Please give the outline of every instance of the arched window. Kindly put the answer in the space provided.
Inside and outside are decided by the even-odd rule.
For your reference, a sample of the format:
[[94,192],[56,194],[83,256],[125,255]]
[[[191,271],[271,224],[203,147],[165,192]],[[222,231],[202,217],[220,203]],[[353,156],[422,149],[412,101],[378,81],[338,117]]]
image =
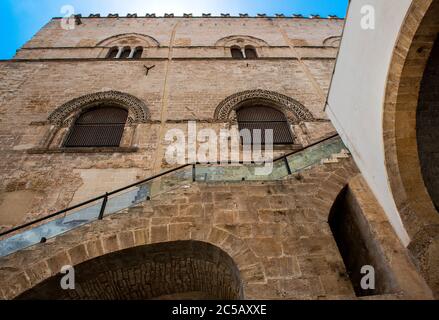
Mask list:
[[65,147],[119,147],[128,114],[127,110],[121,108],[109,106],[110,107],[100,107],[88,110],[81,114],[74,124],[65,144]]
[[231,48],[231,53],[233,58],[236,59],[243,59],[244,57],[240,47],[236,46],[235,46]]
[[[240,130],[245,129],[249,129],[252,135],[252,143],[253,141],[253,134],[254,130],[259,129],[261,130],[261,143],[265,145],[265,131],[263,130],[269,129],[273,130],[273,144],[294,144],[293,135],[288,122],[284,114],[279,110],[263,105],[253,105],[251,106],[246,106],[236,110],[239,127]],[[248,141],[244,141],[245,144]]]
[[135,50],[133,57],[135,59],[140,59],[142,56],[143,52],[143,48],[141,47],[137,47]]
[[108,59],[112,59],[116,58],[119,51],[119,48],[118,47],[114,47],[112,48],[111,48],[107,56]]
[[131,52],[131,48],[129,47],[125,47],[125,49],[124,47],[121,55],[120,58],[123,59],[128,59],[130,56]]
[[246,59],[256,59],[258,57],[257,54],[256,49],[254,47],[250,46],[246,46],[245,49],[245,53]]

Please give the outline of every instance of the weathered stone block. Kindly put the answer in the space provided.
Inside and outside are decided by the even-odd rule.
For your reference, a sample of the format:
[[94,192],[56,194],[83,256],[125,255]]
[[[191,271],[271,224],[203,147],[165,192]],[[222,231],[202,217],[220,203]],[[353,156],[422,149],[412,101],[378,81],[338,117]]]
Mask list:
[[168,229],[168,225],[154,225],[152,226],[151,227],[151,232],[150,236],[151,240],[151,243],[162,242],[167,241],[169,240]]
[[257,238],[253,239],[249,239],[247,242],[249,246],[255,254],[256,256],[261,257],[277,257],[281,256],[282,252],[282,248],[280,243],[274,239],[272,238]]

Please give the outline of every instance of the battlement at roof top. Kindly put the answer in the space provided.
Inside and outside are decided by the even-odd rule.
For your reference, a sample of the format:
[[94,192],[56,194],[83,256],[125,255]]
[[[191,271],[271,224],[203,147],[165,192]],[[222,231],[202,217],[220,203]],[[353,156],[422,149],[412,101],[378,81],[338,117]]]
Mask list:
[[[210,13],[204,13],[200,16],[196,16],[191,13],[185,13],[180,16],[175,15],[172,13],[166,13],[162,16],[157,15],[154,13],[147,13],[143,16],[136,13],[129,13],[125,16],[122,16],[116,13],[110,13],[106,16],[102,15],[98,13],[92,13],[86,17],[81,14],[74,15],[77,19],[84,18],[285,18],[308,19],[337,19],[344,20],[336,15],[329,15],[325,17],[318,14],[312,14],[307,16],[300,14],[293,14],[289,15],[283,14],[276,14],[272,16],[262,13],[253,16],[246,13],[241,13],[238,15],[232,15],[228,13],[222,13],[218,16],[213,15]],[[55,19],[60,18],[56,17]]]

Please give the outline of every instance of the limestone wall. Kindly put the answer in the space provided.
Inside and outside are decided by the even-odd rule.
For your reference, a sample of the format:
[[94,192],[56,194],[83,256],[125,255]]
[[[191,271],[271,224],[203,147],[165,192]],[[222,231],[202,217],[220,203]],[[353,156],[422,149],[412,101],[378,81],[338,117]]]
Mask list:
[[[350,158],[339,162],[314,167],[303,172],[300,178],[292,176],[282,181],[221,183],[189,183],[115,215],[108,216],[104,219],[76,229],[49,241],[15,253],[0,259],[0,298],[12,299],[24,293],[22,298],[45,299],[89,299],[95,297],[106,299],[154,298],[160,295],[199,290],[214,293],[234,289],[228,278],[233,277],[242,284],[244,299],[355,299],[355,294],[328,223],[328,217],[331,207],[340,191],[358,171]],[[213,254],[205,250],[197,250],[195,256],[199,263],[193,263],[194,253],[186,256],[185,260],[188,267],[179,282],[179,268],[184,268],[176,259],[188,251],[183,248],[178,255],[167,257],[177,247],[172,241],[200,241],[215,246],[225,253],[220,255],[220,259],[212,259]],[[63,294],[59,289],[59,271],[63,265],[73,265],[77,271],[78,290]],[[152,244],[159,244],[163,247],[169,247],[153,263],[148,260],[154,252],[147,248]],[[231,267],[223,268],[225,263],[229,264],[227,254],[239,272],[231,272]],[[210,267],[211,277],[206,276],[205,265]],[[148,278],[149,272],[156,272],[156,277]],[[194,279],[194,283],[182,279]],[[237,298],[236,294],[227,297]],[[164,281],[169,278],[176,281]],[[223,273],[230,275],[224,278]]]
[[[335,132],[323,111],[325,93],[329,85],[343,20],[337,19],[263,18],[83,18],[73,31],[61,29],[60,19],[53,19],[19,51],[13,60],[0,62],[0,184],[1,200],[0,226],[7,228],[61,209],[78,202],[137,180],[169,167],[162,159],[165,151],[164,136],[168,129],[179,128],[187,130],[187,120],[200,120],[199,127],[219,129],[231,124],[214,119],[215,109],[226,98],[236,93],[248,90],[266,90],[292,98],[312,113],[313,120],[292,124],[298,145],[305,145]],[[116,91],[133,96],[145,104],[149,115],[147,121],[134,124],[127,129],[122,148],[109,150],[92,150],[71,151],[60,148],[69,130],[69,122],[60,128],[49,121],[49,116],[61,105],[85,95],[104,91]],[[140,45],[144,47],[143,58],[130,60],[104,60],[109,48],[115,45]],[[231,58],[230,46],[234,44],[253,44],[260,58],[253,60],[235,60]],[[17,193],[26,192],[31,206],[10,206]],[[124,179],[96,179],[113,173],[116,169]],[[277,154],[292,151],[288,149],[276,150]],[[152,67],[147,76],[144,66]],[[49,142],[49,150],[44,145]]]
[[169,45],[172,38],[173,30],[175,31],[175,46],[215,46],[219,40],[232,36],[241,35],[248,36],[263,40],[267,46],[288,46],[283,35],[279,31],[279,26],[284,29],[289,39],[299,45],[312,46],[322,46],[328,38],[341,35],[343,19],[274,18],[198,18],[131,18],[121,17],[119,18],[81,18],[81,24],[72,30],[64,30],[61,26],[61,19],[53,19],[36,35],[22,49],[64,47],[93,47],[101,45],[103,41],[120,34],[140,34],[147,35],[151,42],[163,47]]
[[[272,104],[284,112],[295,135],[294,146],[279,146],[274,154],[282,154],[320,140],[335,132],[324,111],[324,106],[340,39],[343,21],[338,19],[268,18],[213,18],[83,18],[74,30],[62,30],[59,19],[53,19],[9,61],[0,61],[0,230],[7,229],[144,178],[170,167],[162,158],[166,149],[165,134],[171,129],[181,129],[187,135],[188,121],[197,120],[198,129],[211,128],[216,132],[235,123],[230,111],[245,99]],[[81,274],[82,293],[78,291],[67,298],[107,297],[130,298],[172,297],[182,292],[195,297],[242,297],[250,299],[303,299],[356,298],[328,223],[328,215],[336,197],[358,171],[351,159],[333,159],[283,180],[267,182],[194,183],[144,202],[137,206],[0,259],[0,299],[21,296],[41,298],[39,289],[51,288],[63,264],[86,268],[108,257],[115,267],[106,271],[90,268],[91,274]],[[71,129],[73,121],[90,100],[95,103],[101,95],[105,101],[123,101],[127,106],[129,118],[119,147],[68,149],[62,143]],[[186,281],[187,290],[178,290],[179,275],[172,284],[156,282],[154,288],[167,288],[162,292],[152,292],[137,278],[142,267],[146,274],[171,265],[175,268],[190,266],[192,271],[180,275],[198,277],[203,281]],[[131,257],[124,249],[140,246],[133,256],[145,254],[143,250],[169,254],[174,241],[187,241],[180,259],[166,259],[145,264],[133,261],[129,268],[117,261]],[[106,59],[108,51],[115,46],[143,46],[143,55],[136,59]],[[254,46],[259,59],[232,59],[230,49],[232,45]],[[381,242],[404,253],[387,224]],[[112,296],[95,290],[103,290],[94,280],[97,274],[107,275],[102,284],[112,290]],[[429,297],[420,279],[415,278],[416,297]],[[414,273],[406,255],[400,254],[397,261]],[[380,209],[371,194],[364,208]],[[205,250],[195,250],[195,241],[204,242]],[[215,284],[206,274],[215,272],[219,281]],[[356,192],[366,195],[367,187],[363,184]],[[135,285],[119,291],[121,282]],[[150,244],[163,244],[162,249],[152,250]],[[412,297],[404,291],[389,294]],[[211,293],[199,288],[207,285],[212,287]],[[385,219],[381,214],[378,225],[384,225]],[[161,271],[159,280],[169,274]]]

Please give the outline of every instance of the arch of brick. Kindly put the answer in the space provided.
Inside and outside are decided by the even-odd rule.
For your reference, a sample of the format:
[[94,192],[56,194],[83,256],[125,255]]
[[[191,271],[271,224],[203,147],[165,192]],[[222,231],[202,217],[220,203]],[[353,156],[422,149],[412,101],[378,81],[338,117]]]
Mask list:
[[242,288],[239,271],[231,258],[221,250],[214,246],[204,242],[192,241],[175,241],[134,247],[111,253],[86,261],[75,266],[75,290],[64,290],[59,286],[63,274],[51,277],[17,298],[25,300],[52,299],[97,300],[107,299],[111,300],[178,299],[211,299],[234,300],[242,298]]
[[344,265],[328,225],[328,217],[331,207],[340,191],[358,171],[351,159],[335,163],[314,167],[301,173],[300,178],[294,177],[285,180],[268,182],[212,183],[194,183],[188,188],[177,189],[138,206],[108,217],[101,221],[80,227],[46,242],[15,253],[0,259],[0,299],[13,299],[58,274],[64,265],[77,266],[87,261],[127,249],[153,244],[161,244],[176,241],[199,241],[216,247],[230,257],[239,272],[243,288],[243,299],[308,299],[320,296],[335,297],[356,297],[345,273]]
[[395,202],[405,227],[411,238],[410,249],[417,259],[424,277],[435,292],[439,292],[439,269],[436,262],[439,256],[439,216],[427,191],[422,174],[418,151],[417,132],[417,113],[421,83],[428,60],[439,30],[437,19],[439,12],[439,1],[433,0],[414,0],[401,30],[394,52],[389,72],[384,108],[383,121],[385,153],[389,181]]
[[[23,251],[6,258],[7,261],[12,257],[15,267],[5,267],[9,271],[18,271],[23,259],[32,265],[17,273],[7,280],[1,278],[3,298],[12,299],[24,294],[22,298],[33,297],[47,298],[55,294],[49,291],[45,297],[44,289],[53,288],[55,280],[59,286],[59,273],[63,266],[70,265],[85,271],[89,266],[98,265],[102,266],[102,261],[112,261],[117,265],[118,261],[124,261],[124,250],[146,247],[146,252],[155,250],[147,246],[161,244],[156,253],[177,253],[176,249],[183,249],[168,241],[180,241],[196,239],[191,234],[192,227],[184,223],[174,223],[165,227],[169,230],[163,230],[163,226],[154,226],[132,216],[122,222],[117,219],[118,223],[131,226],[121,231],[108,220],[100,225],[94,224],[86,228],[79,228],[49,241],[47,245]],[[205,249],[206,257],[198,259],[205,268],[214,262],[208,260],[215,260],[212,254],[220,255],[227,258],[226,265],[233,265],[238,262],[238,270],[233,275],[229,273],[230,278],[234,278],[233,282],[232,291],[219,294],[223,288],[218,288],[218,292],[208,292],[210,298],[232,298],[236,299],[242,297],[242,293],[237,285],[238,281],[237,277],[240,271],[244,282],[256,278],[264,281],[264,275],[261,266],[257,263],[256,258],[242,240],[221,229],[215,228],[208,230],[208,226],[196,226],[197,230],[208,237],[197,247],[215,246],[215,250],[209,251]],[[85,287],[93,286],[93,276],[99,276],[99,269],[95,269],[95,275],[85,275]],[[144,290],[142,298],[152,298],[158,296],[177,293],[171,290],[153,296]],[[64,298],[82,297],[76,291]],[[84,293],[82,298],[94,298],[90,292]],[[225,270],[224,265],[218,262],[216,268]],[[112,272],[110,269],[109,274],[103,276],[108,282]],[[201,282],[197,284],[191,284],[196,288],[207,283]],[[79,236],[87,239],[72,241],[73,237],[77,238]],[[187,261],[192,256],[188,255],[180,258]],[[89,233],[90,229],[96,231],[95,237]],[[135,272],[135,266],[125,272]],[[134,256],[128,252],[126,257]],[[233,254],[234,259],[230,258],[229,254]],[[200,290],[189,290],[194,293]],[[144,222],[143,228],[138,226]],[[133,255],[143,255],[138,252]],[[56,253],[50,252],[55,248]],[[30,290],[29,295],[24,293]],[[139,288],[139,292],[145,288]],[[117,298],[117,295],[109,298]],[[168,263],[172,262],[171,258]]]

